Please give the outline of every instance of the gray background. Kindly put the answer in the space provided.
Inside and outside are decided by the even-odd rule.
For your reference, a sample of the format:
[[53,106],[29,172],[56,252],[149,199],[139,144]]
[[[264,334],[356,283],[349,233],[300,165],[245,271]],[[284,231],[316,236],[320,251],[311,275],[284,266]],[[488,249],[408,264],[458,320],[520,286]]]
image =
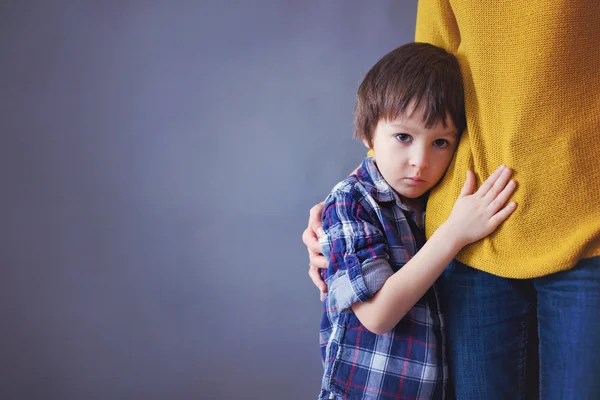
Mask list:
[[388,51],[413,39],[416,0],[354,1],[126,1],[4,1],[0,2],[0,353],[0,399],[308,399],[317,397],[321,371],[318,343],[320,308],[317,292],[307,276],[307,256],[300,238],[310,208],[359,163],[365,149],[350,137],[355,90],[369,67]]

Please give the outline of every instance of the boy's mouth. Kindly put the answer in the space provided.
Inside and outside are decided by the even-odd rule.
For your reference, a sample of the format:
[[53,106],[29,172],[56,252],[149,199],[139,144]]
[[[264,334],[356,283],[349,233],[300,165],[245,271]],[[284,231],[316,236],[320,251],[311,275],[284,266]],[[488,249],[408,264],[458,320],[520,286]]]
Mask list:
[[408,177],[404,179],[413,184],[420,184],[425,183],[425,181],[419,178],[415,177]]

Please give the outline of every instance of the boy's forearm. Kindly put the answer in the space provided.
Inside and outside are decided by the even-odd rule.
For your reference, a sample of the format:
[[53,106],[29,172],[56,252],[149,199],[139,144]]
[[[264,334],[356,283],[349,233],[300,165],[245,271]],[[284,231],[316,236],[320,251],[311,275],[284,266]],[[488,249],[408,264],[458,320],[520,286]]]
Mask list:
[[351,307],[363,325],[372,332],[379,334],[385,333],[394,327],[430,288],[462,247],[446,230],[443,224],[431,237],[417,254],[399,270],[387,280],[379,291],[369,301],[362,303],[356,303]]

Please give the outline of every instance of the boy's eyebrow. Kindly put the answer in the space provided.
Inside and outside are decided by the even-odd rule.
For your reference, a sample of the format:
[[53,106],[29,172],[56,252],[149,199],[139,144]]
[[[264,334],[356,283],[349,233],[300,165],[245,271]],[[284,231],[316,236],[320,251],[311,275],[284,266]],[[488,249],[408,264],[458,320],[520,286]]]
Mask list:
[[449,132],[442,135],[439,137],[446,138],[450,138],[454,140],[456,140],[458,139],[460,135],[459,135],[458,131],[451,131],[453,132]]
[[[407,126],[403,123],[399,121],[395,121],[397,122],[392,122],[391,121],[390,126],[395,127],[405,128]],[[452,136],[456,137],[460,135],[459,134],[458,130],[454,130],[443,135],[446,136]]]

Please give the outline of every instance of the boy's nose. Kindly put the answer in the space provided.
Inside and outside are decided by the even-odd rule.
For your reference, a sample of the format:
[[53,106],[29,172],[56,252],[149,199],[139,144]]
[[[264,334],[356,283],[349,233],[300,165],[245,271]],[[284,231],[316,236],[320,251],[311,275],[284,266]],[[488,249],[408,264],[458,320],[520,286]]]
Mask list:
[[411,154],[411,156],[409,160],[410,165],[419,169],[422,169],[427,168],[428,164],[429,156],[428,152],[424,149],[418,149],[416,148]]

